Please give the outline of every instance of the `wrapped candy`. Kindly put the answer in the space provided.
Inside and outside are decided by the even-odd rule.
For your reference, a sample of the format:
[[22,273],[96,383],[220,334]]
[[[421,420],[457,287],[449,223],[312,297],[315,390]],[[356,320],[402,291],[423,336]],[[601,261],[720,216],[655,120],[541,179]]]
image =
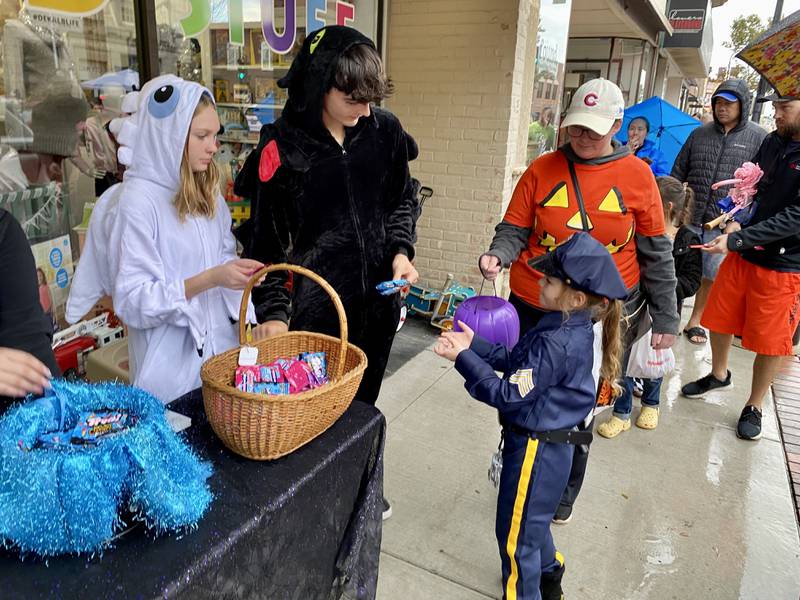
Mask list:
[[123,431],[128,428],[128,413],[123,411],[111,411],[86,412],[81,414],[76,425],[71,434],[71,442],[74,444],[92,445],[97,443],[99,439],[105,436]]
[[252,393],[279,394],[297,393],[316,388],[329,382],[327,375],[327,361],[325,352],[305,352],[292,359],[280,358],[267,365],[247,365],[237,367],[235,374],[235,386],[241,391]]
[[282,395],[290,393],[290,385],[287,383],[256,383],[254,391],[256,393],[272,395]]
[[283,372],[278,364],[269,364],[271,365],[260,366],[260,381],[263,383],[284,383],[284,378]]
[[299,358],[310,366],[316,378],[318,386],[328,383],[327,372],[327,367],[326,352],[308,352],[299,354]]
[[290,387],[290,393],[297,393],[319,386],[311,367],[306,362],[295,359],[288,361],[288,366],[283,369],[284,376]]
[[245,392],[253,392],[255,384],[261,382],[261,368],[259,365],[237,367],[235,374],[235,385],[238,390]]

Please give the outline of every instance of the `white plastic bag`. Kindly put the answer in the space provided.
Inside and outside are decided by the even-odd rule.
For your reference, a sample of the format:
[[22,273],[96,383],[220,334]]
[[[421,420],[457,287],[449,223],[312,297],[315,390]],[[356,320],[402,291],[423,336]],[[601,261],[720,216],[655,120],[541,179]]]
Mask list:
[[634,378],[653,379],[661,378],[672,371],[675,367],[675,357],[671,348],[660,350],[653,349],[651,344],[652,338],[652,323],[648,313],[641,318],[638,337],[632,346],[626,371],[626,376]]

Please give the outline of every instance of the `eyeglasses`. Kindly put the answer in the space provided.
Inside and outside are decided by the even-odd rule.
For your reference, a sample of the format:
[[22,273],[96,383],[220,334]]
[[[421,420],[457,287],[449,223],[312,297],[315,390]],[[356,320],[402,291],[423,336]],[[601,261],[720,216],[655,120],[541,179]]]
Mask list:
[[589,139],[594,141],[598,141],[604,138],[606,134],[600,134],[590,129],[577,125],[573,125],[566,128],[567,132],[570,137],[579,138],[585,133],[589,138]]

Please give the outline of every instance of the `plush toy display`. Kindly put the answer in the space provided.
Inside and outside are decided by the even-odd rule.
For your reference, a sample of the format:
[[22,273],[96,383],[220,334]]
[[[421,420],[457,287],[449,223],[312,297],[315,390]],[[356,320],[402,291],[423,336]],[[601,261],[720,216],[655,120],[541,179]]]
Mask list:
[[142,390],[119,384],[94,385],[55,380],[48,396],[12,407],[0,420],[0,544],[44,557],[69,553],[93,553],[107,548],[113,535],[126,525],[119,516],[130,513],[131,519],[141,521],[155,534],[196,525],[210,504],[212,495],[206,482],[212,471],[171,429],[165,417],[162,402]]

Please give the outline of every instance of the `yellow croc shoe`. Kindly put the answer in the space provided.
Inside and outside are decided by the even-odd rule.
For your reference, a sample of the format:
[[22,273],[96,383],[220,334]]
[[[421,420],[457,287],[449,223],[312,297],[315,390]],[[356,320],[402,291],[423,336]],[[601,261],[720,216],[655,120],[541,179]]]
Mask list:
[[648,430],[654,429],[657,427],[659,418],[659,410],[657,407],[647,406],[643,406],[639,415],[635,423],[637,427]]
[[597,427],[597,433],[602,437],[611,439],[617,436],[621,433],[630,429],[631,425],[630,419],[622,419],[613,414],[610,419]]

